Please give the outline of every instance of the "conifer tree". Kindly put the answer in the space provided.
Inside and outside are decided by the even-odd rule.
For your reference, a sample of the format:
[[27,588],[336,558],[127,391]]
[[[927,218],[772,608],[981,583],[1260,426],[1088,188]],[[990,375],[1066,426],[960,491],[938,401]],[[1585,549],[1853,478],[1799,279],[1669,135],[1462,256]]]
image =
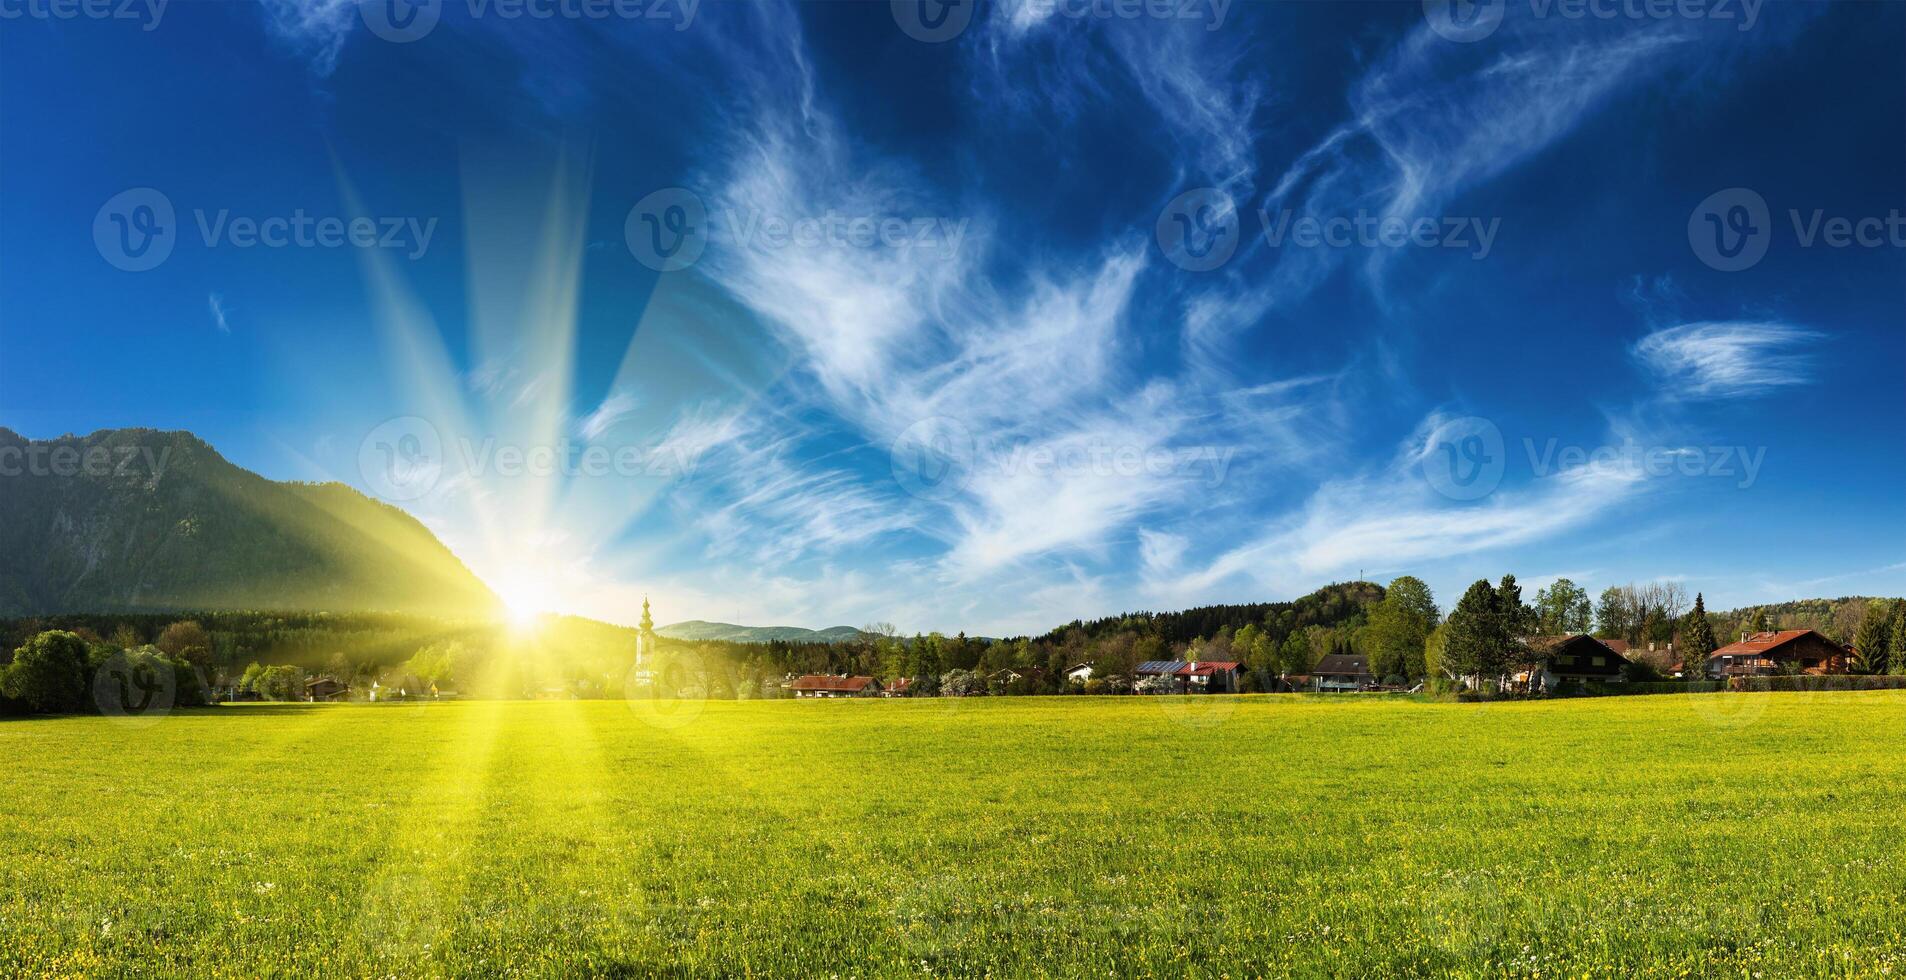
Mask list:
[[1854,634],[1853,643],[1855,650],[1853,668],[1855,672],[1867,674],[1885,673],[1887,668],[1887,655],[1891,645],[1890,622],[1892,618],[1890,604],[1878,601],[1869,604]]
[[1890,639],[1888,650],[1888,665],[1892,673],[1898,675],[1906,675],[1906,599],[1893,602],[1893,616],[1889,627]]
[[1683,677],[1703,678],[1708,657],[1719,647],[1705,609],[1704,596],[1698,592],[1696,600],[1683,625],[1682,636],[1684,664]]

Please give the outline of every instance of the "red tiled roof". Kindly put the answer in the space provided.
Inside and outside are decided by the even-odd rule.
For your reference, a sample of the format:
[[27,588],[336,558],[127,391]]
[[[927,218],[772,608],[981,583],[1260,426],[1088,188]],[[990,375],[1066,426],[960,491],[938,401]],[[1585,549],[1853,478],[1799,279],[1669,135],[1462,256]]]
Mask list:
[[1709,657],[1728,655],[1758,655],[1767,653],[1814,632],[1813,630],[1803,629],[1772,632],[1762,632],[1752,634],[1742,641],[1723,646],[1715,650]]
[[796,691],[823,691],[858,692],[863,690],[875,680],[869,676],[805,675],[795,680],[789,688]]
[[1235,670],[1239,667],[1239,662],[1213,661],[1187,662],[1175,672],[1175,676],[1210,676],[1216,673]]
[[889,691],[897,693],[904,693],[911,689],[913,678],[909,677],[902,677],[895,680],[892,684],[887,687]]
[[1629,642],[1624,639],[1604,639],[1600,641],[1606,646],[1617,653],[1625,655],[1629,652],[1630,646]]

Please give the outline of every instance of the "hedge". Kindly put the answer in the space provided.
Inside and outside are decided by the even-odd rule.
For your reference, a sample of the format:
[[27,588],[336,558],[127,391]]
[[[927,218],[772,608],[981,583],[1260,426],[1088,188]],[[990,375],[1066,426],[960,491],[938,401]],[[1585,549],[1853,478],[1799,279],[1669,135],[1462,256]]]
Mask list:
[[1876,675],[1783,675],[1774,676],[1737,677],[1728,681],[1728,689],[1734,691],[1862,691],[1906,689],[1906,676]]

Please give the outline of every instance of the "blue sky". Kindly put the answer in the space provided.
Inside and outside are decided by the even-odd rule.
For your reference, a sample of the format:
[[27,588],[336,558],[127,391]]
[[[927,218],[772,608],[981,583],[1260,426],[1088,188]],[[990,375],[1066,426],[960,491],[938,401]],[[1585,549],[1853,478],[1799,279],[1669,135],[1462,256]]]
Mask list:
[[101,21],[26,13],[0,24],[0,421],[34,438],[124,425],[192,429],[241,465],[278,479],[341,480],[406,507],[514,600],[626,622],[649,593],[660,617],[1015,633],[1126,609],[1287,598],[1334,580],[1421,575],[1447,606],[1471,579],[1514,571],[1530,588],[1562,575],[1590,587],[1672,577],[1722,607],[1803,596],[1906,592],[1902,277],[1906,94],[1898,4],[1550,4],[1353,3],[1011,3],[977,8],[881,3],[493,2],[359,7],[340,0],[174,2]]

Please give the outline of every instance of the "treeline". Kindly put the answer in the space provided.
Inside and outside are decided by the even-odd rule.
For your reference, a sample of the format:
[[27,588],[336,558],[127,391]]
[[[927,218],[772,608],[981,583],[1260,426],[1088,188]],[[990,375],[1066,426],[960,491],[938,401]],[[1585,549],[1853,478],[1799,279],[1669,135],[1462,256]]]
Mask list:
[[14,650],[0,670],[0,713],[16,714],[102,713],[112,715],[138,715],[153,709],[164,711],[177,706],[203,706],[210,696],[198,667],[149,645],[125,649],[69,631],[43,631]]

